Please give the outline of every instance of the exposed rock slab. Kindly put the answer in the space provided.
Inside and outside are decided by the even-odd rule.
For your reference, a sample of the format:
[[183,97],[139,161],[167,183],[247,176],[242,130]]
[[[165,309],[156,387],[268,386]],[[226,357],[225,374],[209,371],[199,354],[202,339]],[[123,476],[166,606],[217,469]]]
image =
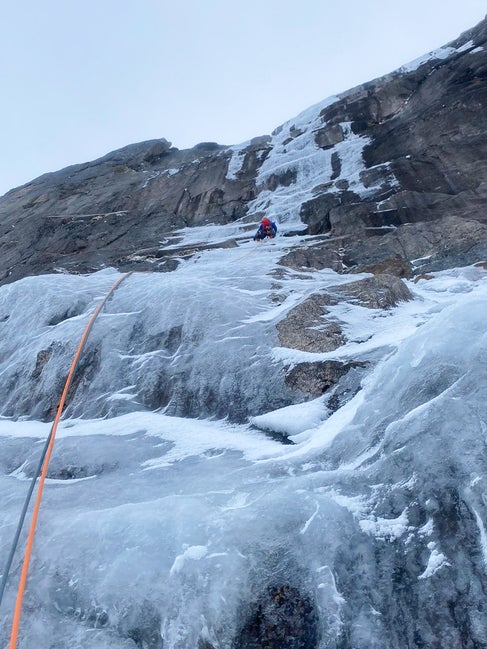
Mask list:
[[351,368],[359,366],[355,363],[345,363],[330,360],[326,361],[304,363],[300,363],[294,366],[286,375],[286,384],[293,389],[298,390],[308,395],[317,396],[325,392],[337,383],[342,377],[346,375]]
[[[326,318],[329,313],[328,307],[341,301],[352,301],[371,309],[386,309],[396,306],[399,302],[413,299],[410,291],[402,280],[392,275],[381,274],[344,285],[330,288],[328,292],[312,295],[291,310],[288,314],[277,326],[279,343],[283,346],[307,352],[321,353],[333,351],[345,343],[346,339],[339,322]],[[292,367],[286,374],[285,381],[289,387],[309,395],[317,395],[321,394],[337,383],[353,367],[357,367],[357,363],[344,363],[332,360],[313,362],[301,362]]]
[[[186,151],[175,150],[165,138],[128,146],[89,163],[72,166],[58,172],[47,174],[19,188],[12,190],[0,199],[0,283],[10,282],[28,275],[50,272],[60,268],[70,272],[89,272],[111,265],[122,269],[133,268],[133,255],[143,256],[143,250],[163,247],[160,241],[177,228],[208,223],[225,223],[244,216],[247,211],[247,203],[255,197],[255,176],[266,155],[265,139],[259,138],[244,151],[244,167],[235,177],[227,177],[231,151],[226,147],[212,143],[204,143]],[[156,262],[150,270],[168,270],[164,262]],[[147,263],[142,269],[149,269]]]
[[[370,193],[362,198],[350,191],[342,179],[328,186],[318,187],[314,197],[302,206],[301,217],[309,226],[311,234],[332,231],[336,235],[351,235],[353,242],[349,242],[350,261],[363,270],[397,255],[409,261],[431,254],[437,255],[431,265],[437,270],[456,263],[473,263],[484,255],[487,232],[481,227],[469,242],[462,242],[464,230],[461,221],[486,223],[487,177],[487,22],[483,22],[450,44],[451,54],[444,58],[432,57],[414,69],[403,69],[344,93],[337,102],[325,108],[321,114],[324,125],[316,134],[318,146],[334,146],[340,125],[349,122],[354,134],[369,138],[364,154],[365,169],[360,173],[360,180]],[[427,230],[435,220],[446,239],[440,244],[438,239],[429,246],[418,239],[408,246],[402,240],[408,236],[399,232],[394,238],[394,229],[419,224]],[[448,220],[454,217],[456,221],[453,230]]]
[[487,257],[487,225],[477,220],[455,216],[446,216],[440,219],[426,222],[405,224],[390,231],[379,237],[366,238],[360,241],[345,240],[343,261],[347,268],[356,272],[372,272],[378,268],[385,267],[390,269],[394,267],[389,260],[395,259],[396,271],[397,275],[409,275],[408,267],[412,270],[418,269],[424,272],[431,270],[439,270],[456,265],[469,265]]
[[296,587],[287,584],[269,587],[259,600],[255,602],[248,614],[247,619],[235,642],[235,649],[313,649],[318,646],[319,639],[318,626],[318,620],[314,604],[309,596],[300,592]]
[[392,275],[381,274],[344,285],[331,290],[343,296],[348,300],[352,300],[368,308],[377,309],[387,309],[397,305],[400,301],[408,301],[414,298],[406,285],[402,280]]
[[280,260],[280,264],[289,268],[300,271],[305,269],[318,270],[329,268],[339,273],[343,271],[342,255],[335,245],[331,246],[328,242],[320,245],[302,247],[291,251]]
[[309,352],[326,352],[335,350],[346,341],[338,323],[327,321],[325,317],[327,313],[326,306],[332,304],[331,298],[324,294],[314,294],[292,309],[288,314],[277,326],[279,342],[282,346]]

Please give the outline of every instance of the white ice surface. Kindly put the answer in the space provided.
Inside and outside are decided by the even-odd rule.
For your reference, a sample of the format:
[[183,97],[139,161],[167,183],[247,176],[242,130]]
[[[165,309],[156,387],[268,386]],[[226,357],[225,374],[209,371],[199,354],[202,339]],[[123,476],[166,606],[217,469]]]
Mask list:
[[237,174],[242,168],[245,158],[245,148],[249,146],[250,142],[251,141],[247,141],[239,145],[231,147],[232,155],[229,162],[227,173],[225,177],[229,180],[233,180],[237,179]]
[[268,430],[277,432],[292,436],[311,428],[315,428],[320,423],[327,417],[328,413],[325,403],[324,396],[319,398],[299,404],[288,406],[250,419],[251,423],[264,430]]
[[[378,188],[374,186],[365,187],[361,179],[361,174],[365,169],[362,153],[365,146],[370,143],[370,139],[353,133],[349,121],[337,125],[343,132],[343,140],[330,149],[322,149],[316,144],[315,135],[317,130],[326,126],[320,113],[323,109],[337,101],[338,97],[332,97],[308,109],[293,119],[286,122],[275,131],[270,142],[271,150],[260,168],[256,182],[260,192],[256,198],[249,206],[250,212],[265,212],[267,216],[279,224],[282,231],[290,230],[300,224],[300,211],[302,204],[314,196],[313,189],[328,182],[328,192],[338,191],[335,186],[336,181],[346,179],[349,183],[350,190],[364,197],[375,192]],[[290,184],[278,186],[273,192],[265,188],[265,183],[272,177],[292,173],[296,178]],[[332,154],[337,155],[340,162],[340,174],[331,182],[333,174],[332,161]],[[397,182],[390,173],[390,180],[393,185]],[[237,159],[231,165],[238,165]]]
[[[471,48],[474,44],[472,40],[468,41],[458,48],[454,48],[449,46],[441,47],[426,54],[400,67],[398,72],[412,72],[428,61],[436,59],[443,60],[454,54],[465,52]],[[482,47],[472,50],[473,53],[482,49]]]
[[[109,367],[106,378],[106,402],[133,408],[126,414],[95,419],[69,418],[60,424],[53,457],[53,473],[46,487],[29,587],[30,607],[23,629],[29,646],[49,646],[49,637],[56,632],[62,648],[79,645],[87,649],[129,648],[115,634],[144,602],[153,602],[162,616],[160,623],[168,649],[197,645],[199,636],[219,638],[223,647],[234,637],[242,599],[251,600],[257,574],[262,583],[272,575],[268,557],[283,556],[291,575],[305,573],[322,618],[339,634],[344,597],[327,565],[369,543],[388,549],[414,538],[436,544],[438,530],[429,517],[415,529],[407,505],[393,513],[388,509],[395,492],[425,497],[419,490],[448,489],[446,466],[458,461],[460,475],[466,474],[466,501],[474,503],[479,546],[485,561],[485,519],[482,451],[486,434],[484,386],[487,308],[487,272],[475,266],[435,273],[432,279],[408,284],[415,299],[384,312],[353,305],[331,306],[329,315],[342,325],[349,341],[334,353],[315,355],[277,348],[270,338],[276,325],[296,303],[317,292],[367,276],[341,276],[329,270],[273,276],[278,260],[294,243],[281,236],[271,242],[209,251],[182,264],[174,274],[134,274],[107,307],[93,334]],[[207,383],[220,373],[223,362],[235,361],[229,376],[244,375],[249,391],[253,375],[264,367],[263,376],[304,359],[373,359],[370,369],[357,394],[329,416],[323,398],[271,411],[252,420],[262,431],[228,421],[178,417],[137,409],[136,382],[120,374],[120,362],[134,364],[137,378],[150,374],[152,363],[164,360],[177,367],[190,353],[180,348],[140,351],[123,331],[142,318],[150,336],[182,323],[191,331],[192,363],[201,362],[201,375]],[[1,351],[0,379],[12,381],[19,370],[31,377],[38,353],[54,342],[70,352],[95,305],[119,275],[111,269],[88,277],[59,275],[33,278],[0,289]],[[4,555],[12,535],[30,473],[51,424],[0,418],[2,518],[0,544]],[[434,545],[416,577],[440,579],[450,561]],[[110,631],[90,627],[72,612],[99,607],[110,612]],[[290,436],[295,445],[284,445],[266,436],[265,429]],[[82,478],[60,479],[60,468],[86,470]],[[258,380],[251,398],[258,399],[264,383]],[[281,294],[280,304],[268,299],[272,291]],[[11,605],[15,591],[9,586],[6,604]],[[25,316],[36,305],[26,330]],[[64,310],[76,303],[71,315]]]
[[[60,423],[57,435],[60,439],[71,437],[100,435],[117,436],[125,436],[138,432],[172,442],[172,448],[159,457],[146,462],[145,467],[150,468],[163,467],[192,456],[202,456],[205,452],[215,449],[238,450],[246,459],[253,460],[276,454],[282,450],[281,444],[245,426],[234,425],[222,422],[171,417],[156,413],[144,412],[137,412],[105,420],[93,420],[71,419]],[[0,437],[33,437],[45,439],[52,425],[33,421],[16,422],[4,419],[0,421]]]
[[445,59],[458,51],[454,48],[447,46],[449,47],[441,47],[426,54],[400,67],[399,70],[401,72],[411,72],[415,70],[425,63],[431,60],[436,59]]

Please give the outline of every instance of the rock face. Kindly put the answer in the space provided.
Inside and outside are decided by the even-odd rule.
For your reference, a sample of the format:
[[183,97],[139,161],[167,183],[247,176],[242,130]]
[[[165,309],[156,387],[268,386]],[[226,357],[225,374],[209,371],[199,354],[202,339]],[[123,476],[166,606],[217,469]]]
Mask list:
[[412,299],[412,295],[404,282],[392,275],[384,274],[378,274],[378,275],[345,285],[337,288],[337,292],[349,297],[363,306],[374,309],[386,309],[395,306],[400,302]]
[[[309,110],[267,135],[230,147],[207,141],[182,152],[164,138],[130,145],[94,161],[47,174],[0,197],[0,285],[31,275],[53,272],[86,273],[106,267],[167,272],[176,269],[180,259],[215,246],[237,246],[235,237],[247,237],[262,213],[278,216],[280,233],[287,235],[309,235],[301,241],[296,236],[280,264],[295,271],[320,271],[327,268],[339,273],[373,272],[374,277],[311,296],[293,309],[277,326],[280,346],[313,353],[325,353],[335,350],[346,341],[338,321],[327,319],[327,306],[346,300],[370,308],[388,308],[411,296],[401,279],[420,273],[484,261],[487,257],[487,48],[487,19],[452,43],[384,77],[362,85]],[[350,366],[314,360],[290,366],[285,383],[306,395],[320,394],[335,384]],[[236,224],[233,231],[209,243],[205,238],[187,243],[178,229],[211,224]],[[149,386],[142,398],[148,408],[165,407],[167,394],[156,386]],[[31,378],[38,381],[51,357],[63,352],[51,346],[39,353]],[[42,416],[49,418],[55,405],[47,404]],[[96,355],[87,364],[96,367]]]
[[252,159],[266,149],[261,140],[248,146],[247,168],[240,173],[238,179],[225,179],[231,154],[227,147],[211,144],[202,144],[189,151],[180,151],[172,147],[164,138],[128,146],[91,163],[76,165],[55,173],[47,174],[20,188],[10,191],[0,201],[1,245],[2,255],[0,272],[3,282],[10,282],[27,275],[54,271],[59,268],[72,272],[90,272],[109,265],[125,269],[136,267],[142,269],[140,262],[151,260],[150,270],[168,270],[165,259],[161,259],[160,240],[176,228],[204,224],[209,222],[224,223],[243,216],[246,212],[246,205],[254,196]]
[[[337,287],[332,287],[325,293],[313,294],[291,310],[277,325],[279,343],[283,346],[306,352],[322,353],[336,350],[347,341],[339,322],[327,318],[328,312],[327,307],[340,302],[352,302],[371,309],[386,309],[396,306],[399,302],[411,300],[412,296],[404,281],[392,275],[382,274]],[[291,388],[302,392],[307,395],[317,396],[325,392],[338,383],[352,368],[363,367],[363,363],[346,363],[334,360],[299,362],[288,370],[285,383]]]
[[327,243],[308,247],[302,247],[287,254],[281,260],[281,265],[297,270],[309,269],[316,270],[320,270],[324,268],[330,268],[336,272],[342,272],[344,267],[342,260],[343,254],[336,248],[336,244],[329,247],[330,242]]
[[242,628],[233,649],[273,649],[278,647],[282,649],[312,649],[318,646],[318,636],[316,615],[312,602],[295,587],[287,585],[269,587],[265,593],[249,613],[246,625]]
[[320,352],[333,351],[346,341],[338,324],[326,321],[326,306],[332,303],[330,296],[316,294],[311,296],[289,312],[286,318],[277,325],[279,341],[283,346],[310,352]]
[[[439,53],[416,66],[408,66],[381,79],[362,85],[342,96],[341,100],[323,110],[322,117],[327,125],[317,133],[316,141],[319,146],[329,146],[325,137],[339,123],[350,122],[353,133],[370,140],[363,152],[365,167],[359,176],[365,187],[374,188],[365,200],[346,188],[331,202],[329,192],[317,192],[316,197],[302,207],[302,215],[313,233],[331,228],[334,235],[353,236],[355,241],[345,240],[345,265],[362,269],[393,257],[409,260],[427,256],[420,266],[437,269],[450,263],[469,263],[486,254],[486,216],[483,207],[487,198],[486,136],[487,72],[487,25],[485,21]],[[442,231],[441,245],[438,235]]]
[[352,368],[358,365],[354,363],[344,363],[337,361],[319,361],[321,362],[299,363],[292,368],[288,373],[286,377],[286,383],[292,388],[299,390],[304,393],[315,397],[325,392],[337,383]]
[[384,77],[354,88],[318,110],[312,125],[289,123],[278,128],[272,136],[260,136],[236,148],[205,142],[190,150],[180,151],[164,138],[128,146],[94,161],[48,174],[9,192],[0,199],[0,282],[7,283],[28,275],[62,270],[84,273],[107,266],[165,271],[173,269],[176,263],[164,251],[161,241],[177,228],[211,223],[222,224],[245,218],[253,222],[279,198],[279,193],[303,184],[298,162],[290,163],[289,152],[308,138],[330,169],[311,185],[293,211],[306,223],[310,234],[334,234],[304,254],[307,260],[300,260],[297,251],[288,263],[326,267],[341,271],[389,272],[406,278],[416,270],[426,271],[479,261],[487,256],[487,219],[484,207],[487,196],[487,21],[483,21],[451,44]]

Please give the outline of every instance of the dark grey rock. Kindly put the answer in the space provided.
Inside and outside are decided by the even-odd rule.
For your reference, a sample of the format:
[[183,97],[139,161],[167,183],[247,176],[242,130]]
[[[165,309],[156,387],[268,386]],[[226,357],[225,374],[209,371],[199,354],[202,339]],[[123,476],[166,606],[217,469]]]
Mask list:
[[406,285],[401,279],[393,275],[382,274],[367,278],[338,287],[336,289],[330,288],[330,292],[356,302],[368,308],[381,309],[386,309],[395,306],[402,301],[408,301],[414,298]]
[[315,136],[315,141],[317,145],[321,148],[326,149],[333,147],[344,140],[344,135],[343,130],[339,124],[333,124],[324,127],[316,131]]
[[301,391],[307,395],[316,396],[322,394],[338,383],[341,378],[353,367],[357,367],[355,363],[345,363],[329,360],[331,361],[324,361],[305,363],[299,363],[292,368],[286,375],[286,384],[292,389]]
[[[244,169],[237,180],[225,179],[231,154],[227,147],[205,143],[185,152],[174,149],[166,139],[148,141],[120,149],[90,163],[75,165],[54,173],[47,174],[19,188],[12,190],[0,199],[0,283],[10,282],[28,275],[51,272],[58,268],[71,272],[89,272],[111,265],[123,270],[133,268],[133,256],[146,249],[161,248],[159,241],[176,228],[213,222],[224,223],[245,215],[248,201],[255,197],[255,176],[265,157],[266,138],[259,138],[247,148]],[[150,270],[167,270],[166,266],[156,267]]]
[[258,600],[248,607],[247,617],[234,643],[234,649],[313,649],[319,646],[318,618],[316,613],[315,606],[311,598],[292,585],[285,584],[268,587]]
[[325,244],[299,248],[291,251],[280,260],[279,264],[298,271],[306,269],[319,270],[326,268],[330,268],[338,273],[342,271],[341,255],[337,249],[329,247]]
[[38,379],[40,376],[45,366],[50,359],[52,355],[53,350],[51,345],[48,349],[42,350],[37,354],[36,364],[31,376],[32,379]]
[[300,210],[300,218],[309,225],[309,234],[319,234],[327,232],[331,229],[331,224],[329,215],[332,209],[340,204],[340,198],[335,194],[322,194],[314,198],[303,203]]
[[[164,155],[168,154],[171,148],[171,143],[164,138],[158,141],[149,149],[148,153],[144,156],[144,160],[150,164],[154,164],[160,160]],[[129,167],[126,167],[126,170],[129,170]]]
[[202,142],[195,145],[194,149],[197,150],[214,151],[219,150],[225,148],[225,147],[221,145],[216,142]]
[[468,265],[485,258],[487,247],[487,225],[477,220],[451,215],[433,221],[405,224],[386,232],[383,236],[366,238],[360,241],[345,240],[343,262],[348,268],[357,272],[369,271],[374,272],[374,268],[383,264],[389,259],[403,259],[406,267],[409,263],[412,269],[419,269],[423,272],[430,270],[439,270],[458,265]]
[[278,187],[283,186],[287,187],[296,182],[297,175],[296,170],[289,170],[289,169],[277,174],[272,174],[266,178],[262,186],[265,189],[271,191],[275,191]]
[[408,260],[399,256],[393,256],[384,259],[384,260],[362,267],[361,272],[369,272],[376,275],[387,274],[406,279],[412,278],[413,272],[413,266]]
[[[321,116],[326,125],[317,132],[317,145],[333,146],[333,134],[337,135],[340,123],[351,122],[353,132],[371,138],[364,152],[365,169],[361,174],[361,181],[374,192],[365,199],[346,195],[348,188],[346,179],[340,179],[335,187],[339,192],[330,193],[330,188],[323,187],[314,197],[315,209],[304,206],[300,217],[309,224],[310,233],[325,232],[331,227],[336,235],[351,234],[356,240],[357,253],[364,239],[386,236],[388,228],[453,218],[486,223],[486,215],[483,207],[487,200],[487,49],[478,50],[473,57],[471,51],[486,44],[487,38],[487,22],[483,22],[452,43],[453,47],[472,41],[472,46],[445,59],[432,59],[410,72],[396,72],[358,87],[342,95],[339,100],[322,111]],[[396,249],[377,259],[364,258],[376,248],[385,246],[385,242],[365,243],[367,250],[361,256],[360,268],[394,256],[401,256],[408,261],[432,253],[416,251],[421,245],[410,246],[414,251],[402,252]],[[458,259],[471,263],[482,253],[483,247],[464,257],[464,251],[456,252],[452,241],[451,253],[443,243],[440,258],[434,264],[435,268],[444,268]],[[476,232],[476,245],[486,241],[486,231]]]
[[207,640],[205,639],[200,638],[198,641],[197,649],[215,649],[214,645]]

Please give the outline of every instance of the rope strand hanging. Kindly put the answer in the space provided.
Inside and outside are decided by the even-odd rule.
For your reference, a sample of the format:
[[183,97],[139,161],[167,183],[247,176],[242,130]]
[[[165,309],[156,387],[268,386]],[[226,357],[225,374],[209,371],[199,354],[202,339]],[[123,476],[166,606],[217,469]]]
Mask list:
[[68,391],[80,357],[89,334],[96,319],[110,297],[125,279],[133,273],[129,272],[120,277],[113,285],[103,299],[97,306],[84,330],[69,370],[58,406],[55,418],[41,456],[36,473],[32,481],[26,498],[2,580],[0,588],[0,605],[4,593],[8,577],[27,511],[37,478],[40,476],[39,483],[28,535],[13,617],[9,649],[15,649],[17,645],[22,606],[27,580],[29,565],[31,557],[37,521],[42,497],[43,489],[54,444],[57,429],[64,407]]

